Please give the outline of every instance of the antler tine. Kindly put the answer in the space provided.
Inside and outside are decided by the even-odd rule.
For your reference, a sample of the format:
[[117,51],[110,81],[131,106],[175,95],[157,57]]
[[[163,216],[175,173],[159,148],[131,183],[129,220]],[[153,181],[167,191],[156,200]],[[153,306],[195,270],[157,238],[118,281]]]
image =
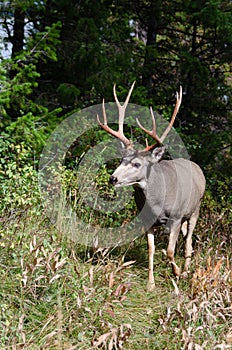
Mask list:
[[170,131],[174,123],[175,119],[180,107],[182,100],[182,86],[180,86],[180,91],[176,93],[176,103],[174,111],[170,122],[168,126],[164,132],[160,139],[160,140],[162,144],[164,140]]
[[123,133],[123,125],[125,116],[125,112],[130,98],[132,92],[135,84],[135,81],[134,81],[129,91],[125,101],[123,105],[121,105],[117,97],[116,90],[116,84],[114,84],[113,91],[114,96],[116,104],[117,104],[119,115],[119,131]]
[[107,123],[107,119],[104,101],[104,98],[103,101],[102,106],[102,110],[104,121],[104,125],[100,120],[98,114],[97,116],[97,120],[99,124],[103,129],[109,133],[122,141],[126,146],[127,147],[132,147],[132,143],[129,139],[128,140],[124,134],[123,129],[123,125],[125,114],[126,108],[128,104],[130,97],[134,87],[135,81],[134,82],[129,91],[126,99],[123,105],[120,104],[117,97],[116,92],[116,85],[114,84],[113,90],[115,101],[117,105],[119,114],[119,120],[118,122],[119,126],[118,131],[116,131],[110,128]]
[[[153,139],[157,141],[158,144],[160,144],[162,143],[156,132],[156,124],[155,117],[153,112],[152,107],[150,107],[150,111],[152,119],[152,130],[150,131],[143,127],[137,117],[136,119],[137,123],[140,128],[147,134],[153,138]],[[151,146],[148,146],[148,143],[146,149],[150,148]],[[154,145],[151,147],[155,147],[155,145]]]
[[155,117],[153,112],[152,107],[150,107],[150,111],[152,119],[152,130],[150,131],[143,127],[137,117],[136,120],[138,125],[143,131],[154,139],[157,143],[153,145],[149,146],[147,140],[146,141],[146,148],[143,150],[148,151],[149,151],[153,149],[157,144],[160,145],[161,145],[166,137],[170,131],[174,123],[175,119],[180,107],[182,100],[182,88],[180,85],[180,89],[179,94],[177,91],[176,103],[174,111],[170,122],[168,126],[161,137],[159,139],[159,137],[156,132],[156,126]]
[[108,123],[106,114],[105,107],[104,99],[103,97],[102,106],[102,113],[103,115],[104,123],[101,122],[98,113],[97,116],[97,120],[100,126],[107,131],[106,129],[108,129],[108,125],[106,124]]

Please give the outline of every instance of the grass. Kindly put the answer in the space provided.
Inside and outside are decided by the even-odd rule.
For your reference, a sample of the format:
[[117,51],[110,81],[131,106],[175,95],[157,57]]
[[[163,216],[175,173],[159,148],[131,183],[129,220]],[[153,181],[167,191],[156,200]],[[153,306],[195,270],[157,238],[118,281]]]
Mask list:
[[[165,247],[167,238],[162,232],[158,233],[155,257],[155,275],[156,289],[151,293],[146,292],[147,274],[146,238],[141,238],[127,246],[99,252],[93,254],[84,247],[77,246],[59,233],[42,215],[36,217],[26,213],[4,216],[1,221],[0,245],[1,249],[0,264],[1,269],[0,304],[1,319],[0,336],[0,349],[22,349],[33,350],[46,349],[69,350],[74,349],[83,350],[100,348],[107,349],[131,349],[135,350],[156,349],[187,349],[232,349],[232,309],[231,240],[229,224],[217,213],[206,213],[199,222],[195,235],[195,249],[191,274],[185,279],[175,279],[162,251]],[[180,241],[177,251],[177,259],[182,263],[183,242]]]

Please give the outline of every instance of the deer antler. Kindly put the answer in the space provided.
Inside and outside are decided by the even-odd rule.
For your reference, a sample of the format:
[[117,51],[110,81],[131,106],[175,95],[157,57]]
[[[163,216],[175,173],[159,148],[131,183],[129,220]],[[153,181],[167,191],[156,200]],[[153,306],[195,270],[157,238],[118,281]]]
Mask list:
[[120,140],[124,143],[126,147],[132,147],[132,143],[129,139],[128,140],[124,134],[123,129],[123,125],[125,116],[125,112],[132,92],[134,87],[135,81],[134,81],[129,91],[126,99],[123,105],[120,104],[117,97],[116,90],[116,86],[114,83],[113,92],[115,100],[118,110],[119,115],[118,119],[118,123],[119,127],[118,126],[118,131],[116,131],[110,128],[107,123],[107,119],[104,101],[104,98],[103,101],[102,106],[102,110],[104,121],[104,123],[101,122],[98,115],[97,116],[97,120],[99,124],[104,130]]
[[138,125],[144,132],[153,138],[156,142],[156,144],[149,146],[147,142],[146,141],[146,146],[145,150],[148,151],[152,150],[154,148],[158,145],[161,145],[167,136],[171,129],[174,123],[175,119],[180,107],[182,99],[182,88],[180,85],[180,91],[176,93],[176,103],[171,120],[168,126],[161,137],[158,136],[156,132],[156,123],[152,107],[150,107],[150,109],[152,120],[152,130],[150,131],[144,128],[139,121],[137,117],[136,120],[138,124]]

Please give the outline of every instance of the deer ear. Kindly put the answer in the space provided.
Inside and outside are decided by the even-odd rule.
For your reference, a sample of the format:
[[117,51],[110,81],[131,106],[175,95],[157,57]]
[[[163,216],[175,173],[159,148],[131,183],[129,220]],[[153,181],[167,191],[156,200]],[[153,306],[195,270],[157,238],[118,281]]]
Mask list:
[[120,154],[124,157],[125,156],[130,156],[134,154],[135,152],[134,148],[130,146],[126,146],[121,140],[119,144],[118,142],[118,150]]
[[118,143],[117,147],[120,154],[123,155],[125,151],[126,147],[124,143],[122,141],[118,142]]
[[166,146],[161,146],[163,147],[158,147],[153,150],[152,153],[152,163],[156,163],[156,162],[160,161],[164,154],[166,150]]

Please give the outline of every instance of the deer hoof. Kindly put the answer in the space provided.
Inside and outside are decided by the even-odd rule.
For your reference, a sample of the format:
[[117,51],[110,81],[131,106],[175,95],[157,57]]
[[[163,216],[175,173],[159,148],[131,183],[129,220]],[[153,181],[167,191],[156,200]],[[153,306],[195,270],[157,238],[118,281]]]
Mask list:
[[183,271],[183,274],[182,272],[181,277],[186,278],[189,276],[190,272],[188,271]]
[[181,269],[173,262],[171,262],[173,270],[174,275],[178,277],[181,275]]
[[152,282],[148,282],[147,286],[147,290],[148,292],[152,292],[153,291],[155,287],[155,283],[154,282],[150,283]]

